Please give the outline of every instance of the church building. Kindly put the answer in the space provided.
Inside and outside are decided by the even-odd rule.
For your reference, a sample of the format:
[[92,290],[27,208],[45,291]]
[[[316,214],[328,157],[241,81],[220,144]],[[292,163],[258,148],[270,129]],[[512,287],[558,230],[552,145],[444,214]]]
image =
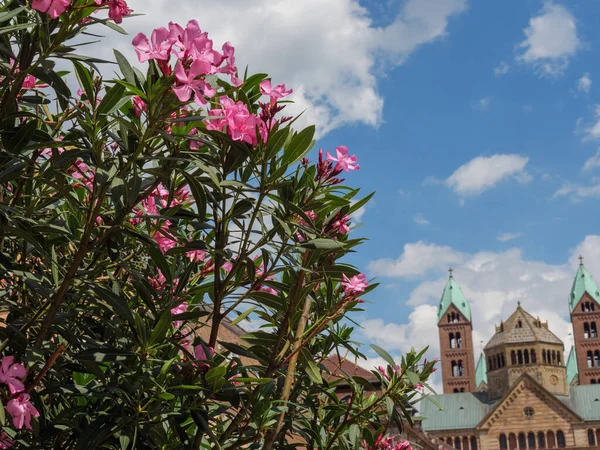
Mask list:
[[438,311],[438,323],[443,393],[420,403],[421,429],[441,444],[438,448],[453,448],[459,450],[495,450],[564,448],[577,449],[600,448],[600,338],[597,331],[600,326],[600,290],[581,260],[567,301],[573,328],[574,345],[566,359],[564,353],[564,344],[552,331],[543,318],[531,316],[518,302],[515,312],[495,327],[495,333],[483,349],[476,362],[472,334],[472,320],[470,306],[461,289],[451,273],[443,292]]

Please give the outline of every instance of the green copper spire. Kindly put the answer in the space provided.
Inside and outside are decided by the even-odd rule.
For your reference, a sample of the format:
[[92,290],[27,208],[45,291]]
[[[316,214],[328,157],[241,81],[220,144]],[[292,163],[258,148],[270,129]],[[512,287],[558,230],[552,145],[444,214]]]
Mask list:
[[567,383],[570,385],[575,377],[578,375],[578,369],[576,355],[574,347],[572,347],[569,354],[566,366],[567,378]]
[[587,292],[600,306],[600,292],[597,285],[592,276],[588,271],[583,264],[583,258],[580,256],[580,264],[574,280],[569,298],[570,311],[572,312],[575,307],[585,292]]
[[487,375],[487,366],[485,357],[483,353],[481,353],[476,367],[476,382],[475,384],[477,388],[483,383],[488,384]]
[[468,321],[471,321],[471,314],[470,307],[460,287],[453,278],[452,269],[449,269],[450,275],[447,283],[444,289],[441,299],[438,311],[438,322],[439,322],[452,303],[463,314]]

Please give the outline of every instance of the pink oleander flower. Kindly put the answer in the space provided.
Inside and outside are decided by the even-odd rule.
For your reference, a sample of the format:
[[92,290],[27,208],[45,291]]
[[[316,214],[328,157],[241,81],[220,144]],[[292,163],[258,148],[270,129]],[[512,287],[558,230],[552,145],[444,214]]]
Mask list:
[[277,85],[275,88],[272,88],[271,81],[267,79],[262,81],[259,85],[259,89],[261,93],[270,97],[270,103],[276,103],[277,100],[285,97],[291,94],[293,91],[292,89],[286,90],[284,84]]
[[196,78],[202,75],[209,74],[211,69],[210,63],[198,59],[192,63],[187,74],[181,61],[178,61],[175,71],[175,76],[178,83],[173,89],[179,100],[186,103],[194,93],[194,100],[196,104],[203,105],[207,104],[205,97],[212,97],[217,93],[205,80]]
[[239,86],[243,83],[241,79],[237,78],[237,68],[235,64],[234,48],[230,42],[226,42],[222,47],[224,60],[227,63],[218,71],[221,73],[229,74],[231,78],[231,81],[234,86]]
[[154,241],[158,244],[162,253],[165,253],[169,250],[177,246],[177,242],[173,236],[168,231],[171,224],[169,221],[166,221],[160,229],[156,231],[153,237]]
[[36,408],[30,403],[30,395],[22,392],[18,397],[8,401],[6,408],[7,412],[13,417],[13,425],[18,429],[25,427],[31,430],[31,417],[39,417],[40,415]]
[[232,267],[233,267],[231,262],[230,261],[226,261],[221,265],[221,269],[222,269],[229,273],[230,271],[231,273]]
[[341,284],[344,288],[344,293],[348,295],[352,295],[357,294],[364,291],[369,284],[364,274],[360,274],[356,275],[349,279],[345,274],[343,274]]
[[[206,347],[201,344],[199,344],[194,347],[194,355],[197,361],[206,361],[210,359],[214,356],[214,349],[211,347]],[[202,362],[197,365],[202,370],[208,369],[209,365],[204,362]]]
[[[87,189],[91,191],[93,188],[95,175],[94,171],[81,160],[76,160],[73,165],[69,170],[70,173],[73,178],[83,183]],[[77,182],[74,187],[81,187]]]
[[[179,305],[171,309],[170,313],[174,316],[175,315],[182,314],[186,312],[188,308],[188,302],[184,302]],[[182,322],[183,321],[174,321],[173,323],[173,327],[177,329],[181,326]]]
[[348,156],[348,148],[345,146],[337,146],[336,149],[336,157],[333,157],[327,150],[327,160],[337,162],[335,169],[339,169],[349,172],[347,171],[360,170],[360,165],[356,164],[357,160],[356,155]]
[[416,390],[422,393],[424,390],[424,385],[421,383],[417,383],[415,386]]
[[136,117],[140,117],[142,114],[142,112],[146,110],[146,104],[142,98],[136,95],[132,98],[132,102],[134,109],[134,113]]
[[202,262],[205,260],[206,256],[206,251],[204,250],[194,250],[186,252],[186,256],[190,259],[191,262]]
[[150,41],[145,34],[139,33],[135,36],[132,42],[135,48],[140,63],[153,59],[166,61],[169,60],[172,43],[169,30],[163,27],[160,27],[153,30]]
[[154,277],[149,279],[149,282],[153,289],[157,290],[158,291],[163,290],[165,287],[166,282],[166,278],[160,269],[157,269],[158,274]]
[[332,227],[335,232],[339,234],[346,234],[350,231],[350,227],[348,226],[348,222],[351,218],[347,215],[346,215],[341,218],[340,219],[335,221],[332,225]]
[[131,14],[133,10],[129,8],[125,0],[109,0],[109,11],[108,13],[109,19],[113,20],[115,23],[119,24],[122,22],[122,18]]
[[[169,22],[169,38],[173,44],[179,50],[172,50],[178,59],[185,59],[189,57],[193,60],[200,58],[200,50],[205,50],[204,59],[211,64],[215,59],[215,55],[206,53],[210,49],[212,52],[212,42],[208,37],[207,33],[203,33],[197,21],[195,20],[189,20],[185,29],[180,24]],[[216,59],[220,59],[218,55]]]
[[11,448],[14,444],[14,443],[8,436],[5,432],[1,431],[0,432],[0,449],[6,449]]
[[26,370],[24,366],[19,363],[14,363],[14,356],[6,356],[2,359],[0,369],[0,382],[8,385],[11,395],[13,395],[26,389],[21,379],[26,376]]
[[384,367],[382,366],[378,366],[377,369],[381,374],[383,376],[384,376],[389,382],[390,378],[387,373]]
[[64,13],[69,6],[71,0],[33,0],[32,4],[32,8],[41,12],[47,13],[52,19],[56,19],[60,14]]
[[[222,96],[220,102],[224,109],[224,114],[227,121],[227,133],[232,139],[245,142],[255,147],[257,143],[256,129],[260,122],[260,119],[250,112],[245,104],[241,101],[235,102],[230,98]],[[264,140],[264,136],[261,132],[261,136]]]
[[393,450],[412,450],[412,448],[409,441],[400,441],[402,442],[397,442],[394,446]]

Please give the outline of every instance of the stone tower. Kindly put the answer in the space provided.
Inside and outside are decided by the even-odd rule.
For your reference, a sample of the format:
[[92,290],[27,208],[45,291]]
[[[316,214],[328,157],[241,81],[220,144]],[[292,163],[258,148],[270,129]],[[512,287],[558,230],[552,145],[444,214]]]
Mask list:
[[454,279],[450,269],[450,275],[442,295],[438,311],[438,326],[440,342],[440,349],[442,368],[443,390],[444,394],[460,392],[476,392],[474,356],[472,337],[472,327],[470,307],[460,287]]
[[575,277],[569,298],[570,315],[573,328],[574,344],[580,385],[600,383],[600,342],[598,331],[600,324],[600,293],[597,285],[583,263],[584,258],[580,257],[580,264]]
[[496,327],[496,332],[484,349],[486,360],[489,399],[496,399],[502,397],[525,372],[550,392],[556,395],[568,395],[568,387],[564,356],[564,347],[562,341],[548,329],[548,323],[534,317],[523,309],[519,303],[515,312],[506,320]]

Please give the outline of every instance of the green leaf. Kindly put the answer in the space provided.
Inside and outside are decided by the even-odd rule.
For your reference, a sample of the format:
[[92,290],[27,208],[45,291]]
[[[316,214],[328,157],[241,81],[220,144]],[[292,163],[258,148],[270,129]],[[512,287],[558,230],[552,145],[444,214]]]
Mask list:
[[6,424],[6,415],[4,407],[2,403],[0,401],[0,425],[5,426]]
[[100,363],[124,361],[130,358],[138,355],[135,353],[108,347],[99,347],[97,348],[91,348],[82,351],[75,356],[77,359],[85,361],[92,361]]
[[150,256],[155,265],[159,268],[167,280],[172,284],[172,276],[170,266],[162,252],[159,247],[155,242],[150,242],[148,246],[149,250]]
[[91,73],[87,67],[77,61],[73,61],[74,66],[76,75],[80,85],[84,90],[88,99],[92,105],[95,105],[94,91],[93,87],[93,83]]
[[254,311],[257,307],[258,306],[254,306],[245,311],[232,321],[231,321],[230,325],[232,326],[237,324],[243,320]]
[[326,249],[330,250],[333,249],[340,250],[345,248],[345,244],[337,240],[322,238],[318,238],[316,239],[310,240],[306,242],[299,243],[298,246],[303,248],[312,249]]
[[15,10],[0,13],[0,23],[6,22],[8,21],[19,14],[26,9],[25,5],[20,7],[13,9]]
[[307,374],[313,382],[317,384],[321,384],[322,383],[322,379],[320,371],[318,366],[312,360],[308,360],[307,359],[305,368]]
[[195,202],[198,213],[198,218],[201,222],[205,220],[207,208],[207,201],[205,192],[203,186],[195,179],[193,175],[186,172],[183,169],[180,173],[183,175],[187,182]]
[[104,301],[112,312],[128,322],[133,327],[135,324],[133,313],[130,308],[126,299],[110,290],[98,285],[94,285],[92,288],[97,295]]
[[57,99],[62,109],[66,109],[68,106],[71,99],[71,91],[58,73],[52,70],[47,71],[39,66],[33,70],[33,75],[42,81],[50,85],[54,90],[57,96]]
[[119,103],[123,98],[123,95],[125,91],[125,87],[120,84],[115,84],[107,91],[98,108],[98,114],[109,114],[113,112],[117,107]]
[[311,150],[313,139],[315,132],[315,126],[313,125],[304,129],[294,136],[284,152],[282,159],[282,163],[287,165],[292,164],[299,160],[307,153]]
[[132,85],[136,86],[135,75],[133,69],[127,58],[121,53],[115,49],[113,51],[122,74],[125,80]]
[[291,129],[288,127],[277,130],[269,139],[268,144],[269,150],[267,156],[268,160],[274,157],[281,149],[287,140]]
[[248,333],[241,336],[240,339],[247,342],[251,345],[256,345],[268,347],[271,347],[275,345],[277,341],[277,336],[272,333],[268,333],[264,331],[256,331],[254,332]]
[[151,347],[155,345],[163,343],[168,331],[172,329],[172,316],[169,310],[166,310],[161,316],[152,332],[149,342],[149,346]]
[[395,367],[395,363],[392,357],[382,348],[374,344],[371,344],[371,348],[389,364],[390,366]]
[[14,153],[18,153],[22,151],[32,140],[36,132],[38,124],[37,120],[30,120],[21,126],[17,128],[15,135],[11,138],[7,146],[8,150]]
[[23,162],[17,162],[15,159],[9,162],[11,163],[6,164],[5,168],[0,172],[0,182],[4,183],[20,177],[27,167],[27,163]]

